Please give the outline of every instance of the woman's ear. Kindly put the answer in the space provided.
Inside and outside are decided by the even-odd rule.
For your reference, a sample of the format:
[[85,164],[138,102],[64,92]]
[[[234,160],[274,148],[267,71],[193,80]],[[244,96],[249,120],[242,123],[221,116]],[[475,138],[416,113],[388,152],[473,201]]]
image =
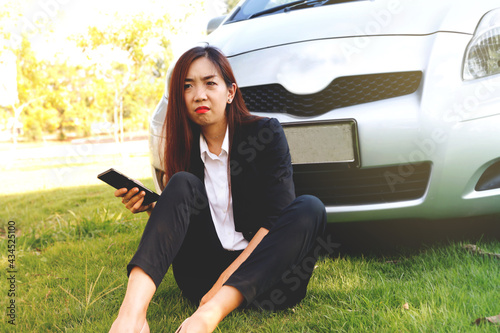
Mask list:
[[235,95],[237,90],[237,86],[236,83],[232,83],[231,87],[228,88],[228,103],[231,103],[234,98]]

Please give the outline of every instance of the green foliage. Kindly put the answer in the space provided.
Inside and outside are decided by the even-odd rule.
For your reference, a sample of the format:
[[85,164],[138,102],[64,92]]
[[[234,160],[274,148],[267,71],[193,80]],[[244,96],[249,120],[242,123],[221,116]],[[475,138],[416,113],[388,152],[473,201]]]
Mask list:
[[[126,17],[117,17],[106,27],[90,27],[86,34],[70,37],[71,41],[82,49],[87,58],[86,62],[76,62],[72,59],[59,54],[52,59],[39,59],[32,49],[29,36],[24,36],[18,47],[10,46],[17,59],[17,86],[19,103],[10,107],[0,108],[0,119],[5,125],[8,117],[17,116],[24,125],[24,135],[30,140],[41,140],[45,135],[57,133],[60,139],[65,139],[68,135],[79,136],[87,136],[92,134],[92,124],[99,123],[112,122],[117,126],[122,123],[124,131],[134,131],[146,129],[150,112],[156,105],[163,92],[166,69],[171,60],[170,39],[174,31],[167,15],[157,18],[149,17],[142,13]],[[2,12],[0,16],[0,27],[10,21],[13,14]],[[0,28],[0,36],[9,36],[4,29]],[[121,113],[122,122],[117,117]]]
[[[97,93],[92,97],[92,102],[101,105],[107,105],[106,118],[121,126],[121,131],[125,128],[132,130],[144,129],[147,123],[148,113],[156,104],[162,93],[166,68],[172,57],[168,36],[173,33],[169,17],[165,15],[159,18],[153,18],[140,13],[124,21],[114,20],[112,25],[103,28],[90,27],[86,34],[73,37],[77,44],[87,56],[91,62],[90,68],[94,71],[95,78],[99,80],[99,86],[93,86]],[[123,118],[123,122],[118,120]]]

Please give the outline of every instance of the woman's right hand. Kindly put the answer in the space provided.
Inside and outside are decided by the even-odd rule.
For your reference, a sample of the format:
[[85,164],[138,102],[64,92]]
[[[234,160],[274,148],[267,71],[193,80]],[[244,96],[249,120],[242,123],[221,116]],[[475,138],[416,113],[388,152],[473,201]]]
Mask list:
[[126,188],[117,189],[114,193],[115,197],[122,197],[122,202],[128,210],[130,210],[133,214],[147,211],[149,215],[153,209],[156,203],[154,202],[146,206],[142,205],[146,193],[143,191],[139,193],[139,188],[135,187],[130,190],[130,191]]

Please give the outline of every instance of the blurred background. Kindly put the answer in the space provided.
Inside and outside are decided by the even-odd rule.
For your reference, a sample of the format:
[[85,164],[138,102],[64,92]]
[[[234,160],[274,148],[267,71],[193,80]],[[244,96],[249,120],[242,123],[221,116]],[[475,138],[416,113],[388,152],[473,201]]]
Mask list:
[[236,4],[237,0],[189,0],[185,1],[163,0],[124,1],[112,0],[2,0],[0,12],[0,180],[4,185],[4,194],[82,184],[96,183],[95,175],[108,166],[118,168],[136,178],[150,177],[147,149],[147,135],[149,115],[154,109],[164,90],[165,75],[171,60],[201,39],[211,18],[228,13]]

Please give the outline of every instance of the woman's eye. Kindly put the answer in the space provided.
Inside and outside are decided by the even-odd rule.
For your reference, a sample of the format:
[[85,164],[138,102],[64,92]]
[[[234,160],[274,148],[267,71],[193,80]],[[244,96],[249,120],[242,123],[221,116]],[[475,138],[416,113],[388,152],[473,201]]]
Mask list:
[[189,84],[185,84],[184,87],[184,89],[187,89],[191,87],[193,85]]
[[216,85],[216,83],[212,81],[208,81],[210,82],[207,82],[207,85],[211,86],[212,85]]

